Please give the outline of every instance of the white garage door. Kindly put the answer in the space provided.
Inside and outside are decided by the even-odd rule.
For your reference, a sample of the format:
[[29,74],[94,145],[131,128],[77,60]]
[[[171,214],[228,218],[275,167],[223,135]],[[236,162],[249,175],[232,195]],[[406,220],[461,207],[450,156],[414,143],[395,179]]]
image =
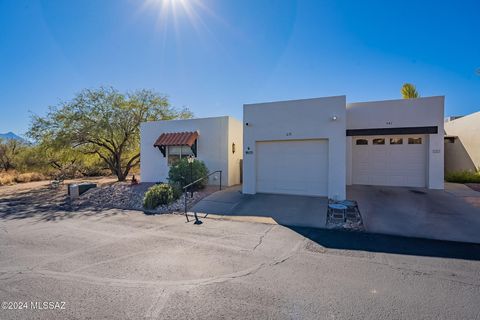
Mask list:
[[425,135],[402,135],[398,136],[378,136],[352,137],[352,184],[399,186],[425,187],[426,183],[426,171],[427,143]]
[[270,193],[291,194],[321,196],[327,196],[328,170],[328,140],[298,140],[294,141],[281,141],[257,142],[256,147],[256,182],[257,192]]

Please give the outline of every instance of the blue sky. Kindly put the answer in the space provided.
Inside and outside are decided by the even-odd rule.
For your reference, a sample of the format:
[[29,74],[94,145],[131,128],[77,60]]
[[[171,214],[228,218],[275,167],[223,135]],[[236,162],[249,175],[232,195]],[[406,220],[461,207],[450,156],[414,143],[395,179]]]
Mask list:
[[480,1],[370,1],[218,0],[163,0],[171,3],[167,10],[162,10],[162,0],[70,0],[27,1],[23,0],[0,0],[0,132],[13,131],[22,135],[28,128],[30,113],[44,114],[49,106],[71,98],[82,89],[102,86],[113,86],[123,91],[148,88],[168,95],[176,107],[188,106],[198,117],[224,115],[241,118],[243,103],[337,95],[346,94],[348,102],[400,98],[400,86],[405,82],[413,82],[422,96],[446,95],[446,114],[466,114],[480,110],[480,76],[475,73],[480,66]]

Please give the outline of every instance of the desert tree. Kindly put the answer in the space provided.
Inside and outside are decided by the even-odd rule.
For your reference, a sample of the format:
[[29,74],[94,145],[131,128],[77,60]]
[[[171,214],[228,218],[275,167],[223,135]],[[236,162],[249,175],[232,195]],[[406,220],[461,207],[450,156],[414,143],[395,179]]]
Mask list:
[[33,115],[28,135],[39,143],[48,143],[54,145],[56,149],[71,148],[87,155],[96,155],[104,162],[106,166],[120,181],[124,181],[132,168],[138,165],[140,160],[139,144],[140,138],[140,123],[147,121],[165,120],[191,118],[192,114],[187,108],[177,109],[171,106],[167,97],[150,90],[141,90],[124,94],[112,88],[101,87],[97,89],[85,89],[78,94],[70,101],[62,103],[54,107],[50,107],[48,113],[44,116]]

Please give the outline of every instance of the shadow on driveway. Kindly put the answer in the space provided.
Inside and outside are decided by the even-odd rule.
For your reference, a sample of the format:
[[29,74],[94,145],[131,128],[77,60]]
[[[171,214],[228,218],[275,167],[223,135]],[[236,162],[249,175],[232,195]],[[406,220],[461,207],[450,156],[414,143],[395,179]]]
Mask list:
[[463,185],[445,183],[445,190],[436,190],[421,188],[394,187],[357,185],[347,186],[347,197],[357,201],[362,215],[366,232],[403,236],[462,242],[480,243],[480,192],[476,192]]
[[328,201],[326,197],[318,197],[291,195],[267,194],[260,193],[253,195],[241,194],[241,186],[234,186],[212,194],[198,202],[190,211],[196,212],[200,214],[211,214],[234,217],[259,217],[270,218],[280,225],[295,226],[308,226],[318,228],[325,228]]
[[461,259],[468,260],[480,261],[480,245],[478,244],[426,239],[420,238],[411,238],[379,234],[363,233],[299,227],[290,227],[290,229],[324,247],[330,249],[334,249],[360,251],[406,255],[431,257]]

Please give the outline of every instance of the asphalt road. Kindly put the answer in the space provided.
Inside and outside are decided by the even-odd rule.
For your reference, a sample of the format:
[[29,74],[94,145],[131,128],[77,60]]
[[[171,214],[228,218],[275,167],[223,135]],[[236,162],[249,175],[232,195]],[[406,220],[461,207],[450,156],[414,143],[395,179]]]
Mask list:
[[[148,216],[140,212],[110,211],[81,213],[56,212],[53,219],[39,219],[34,216],[18,219],[11,215],[0,220],[0,302],[27,302],[28,308],[19,310],[0,309],[0,319],[381,319],[480,319],[480,246],[436,241],[303,229],[291,229],[277,225],[204,219],[201,225],[186,224],[183,217],[174,215]],[[39,310],[43,302],[59,302],[54,310]]]

